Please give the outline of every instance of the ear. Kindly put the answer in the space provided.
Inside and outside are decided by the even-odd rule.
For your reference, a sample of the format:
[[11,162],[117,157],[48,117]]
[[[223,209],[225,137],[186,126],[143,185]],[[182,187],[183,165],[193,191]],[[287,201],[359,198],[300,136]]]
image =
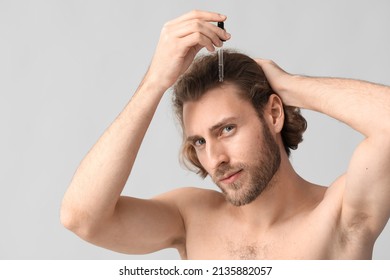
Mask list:
[[274,94],[272,94],[269,98],[265,111],[265,116],[268,121],[269,121],[270,129],[275,133],[280,133],[283,127],[284,123],[284,113],[283,104],[281,99],[278,95]]

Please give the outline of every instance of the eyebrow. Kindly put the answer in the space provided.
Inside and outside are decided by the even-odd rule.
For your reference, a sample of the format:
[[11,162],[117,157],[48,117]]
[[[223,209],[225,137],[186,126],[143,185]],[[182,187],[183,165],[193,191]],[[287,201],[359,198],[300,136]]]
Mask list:
[[237,120],[237,117],[227,117],[225,118],[224,118],[216,124],[209,128],[210,133],[211,132],[215,132],[214,131],[219,129],[229,123],[233,122]]
[[[209,128],[209,131],[212,133],[217,130],[218,130],[222,127],[229,123],[236,121],[237,121],[238,118],[236,117],[225,117],[217,123]],[[193,135],[186,138],[186,142],[188,142],[192,143],[196,140],[203,137],[197,135]]]

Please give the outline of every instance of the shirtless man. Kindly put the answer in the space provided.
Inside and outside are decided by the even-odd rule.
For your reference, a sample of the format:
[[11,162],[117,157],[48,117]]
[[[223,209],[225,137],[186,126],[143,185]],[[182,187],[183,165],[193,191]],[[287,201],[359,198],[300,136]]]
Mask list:
[[[65,195],[61,211],[61,222],[68,228],[87,241],[109,249],[128,254],[145,254],[166,248],[176,248],[183,259],[371,259],[375,240],[388,222],[390,211],[390,87],[355,80],[305,77],[288,74],[271,61],[256,59],[263,70],[275,94],[271,93],[265,102],[262,114],[258,114],[253,105],[239,94],[237,86],[228,81],[207,90],[198,100],[185,102],[182,110],[184,141],[193,152],[200,168],[214,180],[223,192],[194,188],[180,188],[147,200],[120,196],[130,173],[139,148],[161,98],[188,68],[202,47],[212,52],[215,46],[221,46],[223,40],[229,40],[230,34],[216,26],[214,22],[225,21],[226,17],[216,13],[193,11],[169,22],[163,27],[158,45],[150,67],[138,89],[125,108],[94,146],[81,163]],[[303,180],[291,167],[281,134],[285,119],[284,105],[318,111],[345,123],[366,136],[353,155],[346,172],[326,188]]]

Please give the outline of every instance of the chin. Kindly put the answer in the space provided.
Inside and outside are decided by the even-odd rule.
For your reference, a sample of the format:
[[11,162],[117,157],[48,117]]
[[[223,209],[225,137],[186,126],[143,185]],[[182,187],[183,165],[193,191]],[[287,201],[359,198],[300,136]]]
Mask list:
[[245,194],[241,194],[238,198],[238,195],[237,194],[229,195],[225,193],[225,197],[227,201],[233,205],[238,207],[240,206],[244,206],[249,204],[256,200],[259,195],[260,197],[260,195],[262,191],[258,192],[250,192]]

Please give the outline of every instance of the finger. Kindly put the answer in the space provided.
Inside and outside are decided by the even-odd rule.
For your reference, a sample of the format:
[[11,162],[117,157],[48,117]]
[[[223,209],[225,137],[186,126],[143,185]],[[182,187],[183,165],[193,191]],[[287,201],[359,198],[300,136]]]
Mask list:
[[175,24],[181,22],[193,19],[200,19],[205,21],[216,22],[221,21],[225,21],[227,17],[218,13],[205,11],[198,10],[194,10],[181,16],[169,22],[172,24]]
[[277,64],[274,61],[266,59],[260,59],[258,58],[254,60],[260,65],[260,66],[263,70],[265,73],[267,77],[268,74],[268,77],[272,73],[277,74],[275,73],[282,74],[280,73],[286,74],[290,74],[283,69]]
[[192,20],[178,26],[176,30],[171,30],[174,36],[178,38],[183,38],[197,32],[202,34],[207,37],[209,37],[215,46],[222,46],[222,41],[228,40],[231,36],[224,30],[210,23],[198,20]]
[[198,33],[194,33],[181,39],[183,41],[183,45],[188,46],[188,48],[195,47],[198,51],[202,48],[205,47],[208,51],[212,52],[215,51],[215,48],[212,41],[211,41],[209,37],[202,35],[204,34]]
[[273,62],[270,60],[260,58],[256,58],[254,59],[258,64],[262,65],[260,64],[269,64]]
[[254,59],[262,68],[267,67],[272,67],[281,69],[274,61],[267,59],[255,58],[257,59]]

